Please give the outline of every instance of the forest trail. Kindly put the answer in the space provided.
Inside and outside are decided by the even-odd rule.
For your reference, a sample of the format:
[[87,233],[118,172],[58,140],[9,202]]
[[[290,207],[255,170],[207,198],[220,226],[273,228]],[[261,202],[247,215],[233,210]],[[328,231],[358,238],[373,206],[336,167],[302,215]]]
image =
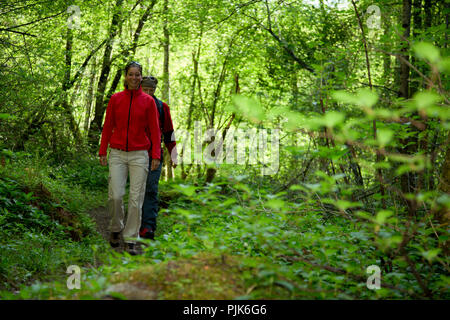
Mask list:
[[[109,243],[110,233],[109,229],[109,225],[111,221],[111,218],[107,210],[107,206],[101,206],[96,208],[89,211],[88,213],[91,218],[95,221],[96,225],[96,229],[98,233],[100,233],[107,243]],[[171,197],[166,195],[160,194],[160,199],[159,204],[160,208],[167,208]],[[122,236],[121,239],[120,244],[118,248],[114,248],[115,251],[121,253],[124,251],[124,244]],[[141,245],[138,245],[137,248],[138,251],[141,255],[143,253]],[[125,210],[124,222],[126,222],[127,217],[127,213]]]
[[[102,236],[108,244],[109,242],[110,234],[109,230],[109,226],[111,219],[107,210],[107,207],[103,206],[102,206],[89,211],[89,213],[90,217],[95,221],[96,225],[96,229],[98,233],[102,235]],[[115,251],[120,253],[124,251],[124,244],[123,239],[121,239],[120,244],[118,248],[114,248]]]
[[[232,255],[219,255],[203,252],[189,258],[179,258],[162,263],[153,264],[144,262],[140,268],[119,274],[115,274],[110,280],[109,284],[100,299],[152,300],[157,299],[230,299],[244,295],[249,292],[240,274],[245,270],[240,265],[240,260]],[[89,214],[96,223],[96,230],[100,233],[107,243],[109,243],[109,228],[110,218],[106,207],[102,206],[90,211]],[[124,253],[123,239],[121,239],[120,247],[112,249],[118,253]],[[143,244],[137,246],[139,254],[136,259],[143,257]]]
[[102,206],[94,209],[89,212],[89,214],[93,219],[96,223],[96,229],[102,236],[107,242],[109,238],[108,224],[109,226],[110,219],[107,210],[107,208]]
[[[157,298],[157,293],[141,283],[136,283],[122,282],[120,283],[116,283],[109,286],[106,291],[106,296],[102,298],[107,300],[119,298],[125,298],[131,300],[151,300]],[[109,226],[111,219],[106,206],[101,206],[89,211],[89,215],[95,222],[97,231],[104,239],[108,244],[110,235]],[[110,248],[118,253],[124,253],[124,243],[122,237],[118,248]],[[139,245],[138,250],[141,255],[142,251]]]

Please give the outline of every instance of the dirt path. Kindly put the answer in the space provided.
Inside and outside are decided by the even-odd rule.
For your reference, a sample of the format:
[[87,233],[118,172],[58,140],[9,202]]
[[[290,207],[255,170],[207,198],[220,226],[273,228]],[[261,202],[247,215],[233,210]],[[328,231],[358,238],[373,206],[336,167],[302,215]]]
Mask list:
[[[97,208],[90,211],[89,214],[94,220],[96,223],[96,230],[100,233],[107,243],[109,243],[110,235],[109,227],[111,219],[108,212],[106,207],[102,206]],[[115,248],[110,248],[119,253],[123,253],[125,247],[123,239],[121,234],[119,247]],[[143,245],[138,242],[136,246],[136,251],[137,249],[138,254],[143,254]],[[127,218],[127,214],[125,214],[124,221],[125,223]]]
[[[109,226],[111,219],[107,211],[107,207],[99,207],[95,209],[94,209],[89,212],[89,215],[93,218],[96,223],[96,229],[102,236],[105,240],[105,241],[109,243],[110,234],[109,230]],[[123,252],[124,248],[124,244],[122,238],[119,247],[113,249],[117,252]]]

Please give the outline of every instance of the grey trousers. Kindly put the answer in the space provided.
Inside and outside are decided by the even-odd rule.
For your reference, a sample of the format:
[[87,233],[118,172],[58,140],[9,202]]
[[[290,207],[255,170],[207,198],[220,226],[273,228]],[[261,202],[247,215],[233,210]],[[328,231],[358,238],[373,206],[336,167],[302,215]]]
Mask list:
[[[128,152],[115,149],[111,149],[109,157],[109,178],[108,201],[108,210],[111,217],[110,232],[123,232],[124,241],[128,243],[135,243],[136,238],[138,238],[141,223],[142,207],[149,168],[149,156],[147,150],[131,151]],[[130,183],[128,203],[128,216],[125,226],[123,222],[124,216],[124,210],[123,197],[125,194],[128,172],[130,176]]]

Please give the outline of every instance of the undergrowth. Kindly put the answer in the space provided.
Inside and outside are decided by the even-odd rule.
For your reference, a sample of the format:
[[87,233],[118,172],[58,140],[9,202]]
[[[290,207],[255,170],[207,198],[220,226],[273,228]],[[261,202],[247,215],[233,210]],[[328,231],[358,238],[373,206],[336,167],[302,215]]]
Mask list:
[[[105,192],[97,186],[105,184],[104,172],[92,159],[76,159],[77,165],[70,164],[53,166],[47,160],[24,153],[13,153],[3,149],[0,174],[0,289],[7,291],[18,291],[20,287],[38,280],[43,281],[65,277],[66,268],[71,264],[88,265],[98,264],[100,260],[98,256],[105,244],[96,231],[93,223],[87,212],[104,202]],[[95,177],[92,172],[102,173]],[[82,182],[92,181],[84,185]]]
[[[143,241],[146,245],[143,255],[135,257],[114,253],[107,258],[107,262],[96,268],[83,268],[81,280],[81,290],[68,290],[65,282],[39,283],[22,291],[23,296],[45,299],[126,299],[132,297],[128,293],[111,291],[116,284],[128,284],[152,293],[153,299],[411,299],[420,298],[447,299],[449,282],[445,267],[446,261],[439,250],[433,254],[430,247],[438,245],[437,240],[430,236],[430,225],[419,223],[418,236],[405,247],[406,253],[396,255],[394,250],[399,243],[402,229],[406,227],[402,215],[382,219],[380,213],[361,221],[362,214],[345,210],[347,216],[323,210],[306,186],[295,185],[290,187],[290,192],[270,193],[271,186],[261,184],[270,182],[249,182],[243,174],[225,178],[219,176],[212,185],[199,181],[193,184],[177,180],[170,183],[162,182],[160,186],[161,207],[155,241]],[[374,265],[381,269],[381,288],[377,290],[367,288],[367,268]],[[336,180],[325,179],[319,174],[318,184],[331,193]],[[431,294],[424,292],[416,277],[416,272],[427,281]],[[407,260],[414,262],[414,272]]]

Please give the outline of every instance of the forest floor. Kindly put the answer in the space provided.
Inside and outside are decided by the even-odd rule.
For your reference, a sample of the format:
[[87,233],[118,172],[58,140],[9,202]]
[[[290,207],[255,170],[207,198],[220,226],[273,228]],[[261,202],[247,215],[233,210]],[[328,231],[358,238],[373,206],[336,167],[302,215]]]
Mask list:
[[[105,299],[150,300],[157,299],[232,299],[244,295],[254,288],[247,288],[241,274],[249,269],[240,267],[240,258],[230,255],[216,255],[210,252],[203,252],[187,259],[180,258],[155,264],[150,262],[146,263],[145,250],[146,245],[138,243],[137,247],[139,255],[132,259],[139,259],[139,267],[126,272],[117,272],[108,280],[109,284],[102,294],[96,298]],[[105,241],[109,243],[109,231],[110,217],[106,207],[99,207],[90,211],[89,214],[95,222],[97,231],[101,234]],[[121,238],[120,247],[111,249],[120,254],[124,253],[124,242]],[[161,231],[157,230],[155,238],[162,237]],[[87,293],[82,291],[78,297],[80,297]]]

